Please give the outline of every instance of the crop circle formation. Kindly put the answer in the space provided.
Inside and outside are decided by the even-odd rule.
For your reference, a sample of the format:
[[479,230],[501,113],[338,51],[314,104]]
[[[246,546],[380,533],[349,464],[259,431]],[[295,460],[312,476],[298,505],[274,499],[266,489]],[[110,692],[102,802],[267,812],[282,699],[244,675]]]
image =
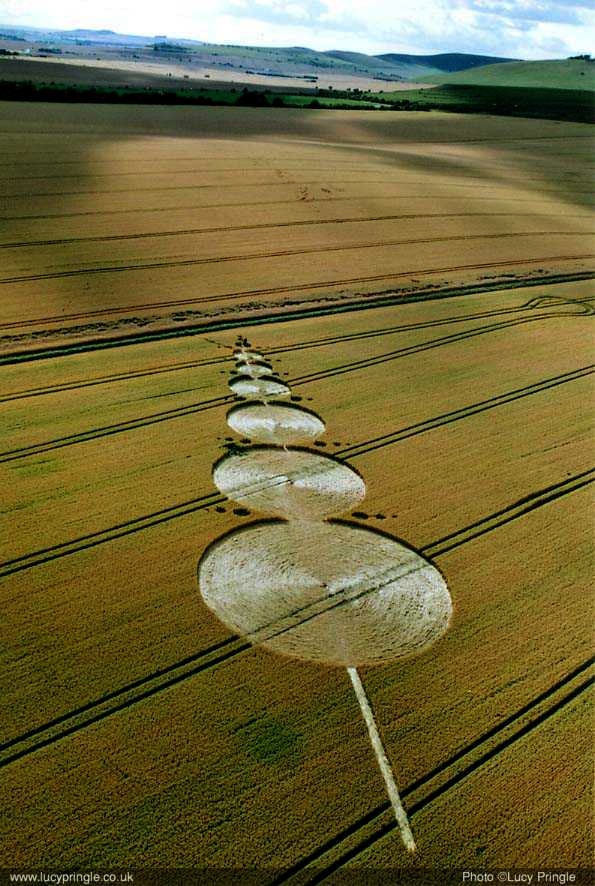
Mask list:
[[314,439],[324,433],[325,425],[317,416],[310,412],[298,407],[269,403],[271,404],[250,404],[234,407],[227,415],[228,425],[238,434],[258,442],[285,445],[295,444]]
[[451,597],[442,575],[430,562],[396,539],[359,525],[328,520],[352,509],[366,497],[365,482],[353,468],[335,458],[294,444],[315,439],[326,430],[323,421],[308,409],[270,400],[291,390],[275,377],[258,377],[261,368],[272,374],[269,363],[243,339],[235,352],[236,370],[229,383],[231,389],[250,401],[231,408],[226,417],[231,430],[259,444],[225,456],[214,466],[213,480],[219,491],[234,502],[284,519],[255,523],[222,537],[205,552],[199,564],[199,581],[204,601],[229,629],[275,652],[332,665],[354,667],[388,661],[421,651],[435,642],[447,630],[452,611]]
[[441,573],[417,553],[394,540],[364,527],[335,523],[290,522],[258,523],[230,534],[207,550],[200,564],[200,584],[205,602],[230,629],[275,652],[331,665],[356,667],[365,664],[376,664],[421,651],[436,641],[447,629],[452,610],[451,599]]

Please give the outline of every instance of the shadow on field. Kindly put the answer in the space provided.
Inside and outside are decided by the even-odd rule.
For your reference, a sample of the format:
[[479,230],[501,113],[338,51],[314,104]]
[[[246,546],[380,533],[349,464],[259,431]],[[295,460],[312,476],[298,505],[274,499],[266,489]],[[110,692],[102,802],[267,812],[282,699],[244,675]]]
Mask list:
[[[210,206],[239,205],[235,190],[249,187],[264,216],[268,202],[286,205],[286,217],[291,220],[301,199],[313,201],[313,220],[326,199],[350,201],[351,180],[358,186],[358,213],[380,218],[393,211],[382,190],[384,172],[397,174],[392,179],[393,194],[400,186],[399,173],[407,187],[396,211],[408,213],[406,193],[438,198],[450,201],[448,212],[485,215],[480,231],[469,219],[469,233],[502,233],[508,211],[559,223],[555,233],[582,230],[580,222],[563,220],[570,208],[588,206],[586,165],[589,144],[587,125],[543,120],[415,112],[344,112],[279,109],[44,104],[5,102],[0,154],[3,165],[3,242],[19,247],[4,251],[5,316],[36,319],[82,316],[90,304],[94,313],[92,332],[114,329],[114,321],[104,324],[100,308],[139,303],[139,317],[128,313],[125,323],[144,325],[145,287],[164,290],[158,298],[189,298],[187,279],[177,269],[204,247],[167,241],[163,254],[172,266],[166,281],[153,283],[151,262],[161,258],[159,240],[152,251],[142,228],[142,213],[152,214],[154,229],[165,234],[209,225]],[[149,270],[136,287],[116,271],[136,266]],[[249,264],[253,278],[247,292],[271,286],[258,272],[259,265]],[[342,230],[327,235],[329,246],[351,248]],[[343,182],[325,184],[325,170],[344,169]],[[225,293],[240,283],[221,274],[220,291]],[[258,249],[270,248],[266,232],[253,236]],[[114,240],[114,247],[81,242],[86,238],[95,241]],[[206,272],[196,269],[196,283],[200,286]],[[60,231],[65,219],[69,219],[67,235]],[[265,185],[261,194],[258,190],[257,174]],[[253,175],[244,180],[242,165]],[[248,235],[237,238],[241,250]],[[486,217],[493,206],[496,220]],[[310,176],[318,184],[308,189]]]

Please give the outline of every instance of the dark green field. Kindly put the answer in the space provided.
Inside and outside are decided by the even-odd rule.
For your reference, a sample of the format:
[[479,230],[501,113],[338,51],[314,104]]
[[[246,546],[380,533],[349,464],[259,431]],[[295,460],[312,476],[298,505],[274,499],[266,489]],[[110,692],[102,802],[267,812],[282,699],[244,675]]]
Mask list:
[[593,122],[595,118],[595,93],[587,90],[465,85],[444,85],[434,88],[401,91],[392,93],[364,93],[358,90],[345,91],[314,89],[292,90],[217,88],[140,89],[134,88],[63,84],[54,82],[38,83],[31,81],[0,80],[0,100],[125,104],[204,105],[311,108],[422,111],[438,110],[459,113],[478,113],[580,122]]

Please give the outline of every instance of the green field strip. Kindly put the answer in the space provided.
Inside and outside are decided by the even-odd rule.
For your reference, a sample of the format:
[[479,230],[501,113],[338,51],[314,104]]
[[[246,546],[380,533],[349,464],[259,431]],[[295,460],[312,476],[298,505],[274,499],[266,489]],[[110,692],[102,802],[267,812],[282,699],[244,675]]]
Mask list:
[[[176,684],[252,648],[246,640],[232,636],[214,647],[210,647],[108,694],[77,708],[0,745],[0,752],[9,751],[0,758],[0,767],[9,764],[130,706],[151,697]],[[449,536],[448,548],[444,547],[444,540],[440,539],[425,546],[420,552],[435,559],[448,552],[536,510],[588,485],[595,479],[594,469],[534,493],[522,504],[516,502]],[[330,602],[326,609],[342,604]],[[273,629],[269,637],[276,636]]]
[[212,365],[229,364],[233,359],[231,355],[227,357],[223,357],[193,361],[183,362],[173,365],[144,370],[117,373],[101,377],[64,383],[37,388],[31,388],[0,396],[0,403],[3,403],[74,390],[144,377],[164,374]]
[[[432,328],[519,313],[533,309],[549,307],[566,308],[557,312],[559,316],[574,315],[573,306],[579,310],[575,313],[592,315],[595,311],[591,304],[595,297],[590,297],[566,299],[561,296],[537,296],[520,305],[497,308],[490,311],[477,311],[470,314],[463,314],[373,329],[294,342],[290,344],[266,348],[268,356],[289,353],[347,342],[357,342],[399,333],[406,333],[420,329]],[[58,384],[27,388],[0,394],[0,403],[72,390],[131,379],[188,370],[204,366],[229,363],[233,358],[232,354],[228,356],[199,360],[190,360],[140,369],[69,380]],[[221,346],[216,340],[213,344]],[[232,345],[223,345],[230,349]]]
[[543,380],[532,385],[508,392],[435,417],[380,437],[350,446],[338,451],[337,454],[349,460],[415,435],[452,422],[461,420],[489,409],[512,402],[538,392],[560,385],[578,378],[591,375],[595,370],[595,366],[590,366],[553,378]]
[[203,495],[169,507],[115,525],[106,530],[82,536],[74,540],[56,545],[6,562],[0,566],[0,578],[43,564],[62,557],[71,555],[95,546],[117,539],[198,511],[222,504],[228,501],[217,492]]
[[[292,352],[309,348],[326,346],[348,341],[355,341],[426,328],[465,322],[524,311],[539,306],[544,297],[537,297],[519,306],[499,308],[491,311],[482,311],[467,315],[463,314],[445,318],[422,321],[388,327],[295,342],[290,345],[267,348],[267,355]],[[0,396],[0,403],[33,396],[37,396],[129,379],[186,370],[208,365],[228,363],[234,359],[231,353],[229,356],[196,361],[187,361],[135,371],[117,373],[67,382],[57,385],[19,390]],[[569,301],[560,298],[560,304],[584,306],[584,312],[589,314],[593,310],[588,304],[589,299],[573,299]]]
[[205,411],[232,403],[235,399],[233,395],[226,395],[207,400],[188,406],[183,406],[118,423],[67,436],[42,443],[0,454],[0,463],[10,462],[37,455],[60,448],[119,433],[136,429],[180,417]]

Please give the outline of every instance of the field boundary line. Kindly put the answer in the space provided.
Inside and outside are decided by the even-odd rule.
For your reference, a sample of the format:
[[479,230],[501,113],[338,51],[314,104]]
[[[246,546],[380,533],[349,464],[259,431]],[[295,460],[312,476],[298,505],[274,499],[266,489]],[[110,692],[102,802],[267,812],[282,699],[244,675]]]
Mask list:
[[[564,274],[553,274],[538,277],[490,282],[438,288],[432,287],[412,293],[396,294],[393,290],[331,305],[320,305],[275,313],[267,313],[227,320],[213,320],[176,329],[158,329],[141,333],[128,333],[114,338],[97,338],[50,347],[11,352],[0,356],[0,366],[66,356],[98,350],[133,345],[153,341],[270,324],[406,304],[527,287],[557,285],[568,282],[578,282],[595,278],[595,271],[577,271]],[[294,291],[298,289],[327,288],[350,283],[407,276],[415,272],[405,272],[400,275],[381,275],[374,277],[328,283],[316,283],[266,290],[247,290],[240,293],[231,293],[229,297],[243,297]],[[432,269],[420,272],[418,276],[455,270],[508,266],[511,262],[497,262],[487,265],[463,266],[458,268]],[[185,300],[152,305],[152,308],[193,304],[195,300]],[[61,322],[62,317],[39,319],[33,322]],[[97,312],[80,315],[72,315],[71,319],[94,317]],[[118,311],[123,312],[141,310],[142,306],[132,306]],[[544,259],[530,259],[520,264],[538,263]],[[555,260],[576,260],[559,257]]]
[[[290,352],[312,347],[337,344],[347,341],[353,341],[427,328],[488,318],[505,314],[512,314],[531,309],[539,299],[532,299],[522,305],[516,307],[477,312],[470,315],[457,315],[439,320],[422,321],[398,326],[332,336],[320,339],[307,340],[290,345],[267,349],[267,355]],[[233,355],[210,358],[199,361],[186,361],[138,370],[88,378],[81,381],[66,382],[41,388],[24,389],[0,396],[0,403],[21,399],[103,384],[114,383],[129,379],[197,368],[207,365],[220,364],[233,361]],[[586,300],[572,300],[568,305],[575,304],[585,305]]]
[[[532,299],[519,306],[507,308],[498,308],[491,311],[480,311],[466,315],[461,314],[439,319],[414,322],[406,324],[295,342],[294,344],[268,348],[267,355],[275,355],[348,342],[399,334],[426,328],[432,328],[519,313],[546,306],[539,303],[543,301],[551,301],[550,307],[575,306],[583,308],[582,312],[575,314],[573,310],[555,312],[557,316],[569,316],[594,315],[595,309],[588,303],[595,300],[588,298],[567,300],[557,296],[545,296]],[[188,370],[210,365],[219,365],[231,362],[234,358],[230,355],[210,358],[194,361],[184,361],[109,375],[90,377],[83,380],[70,381],[45,387],[24,389],[0,396],[0,403],[61,392],[81,389],[85,387],[115,383],[131,379]]]
[[[268,348],[267,355],[286,353],[314,347],[337,344],[348,341],[357,341],[365,339],[421,329],[466,322],[508,314],[518,313],[538,307],[540,299],[531,299],[520,306],[476,312],[468,315],[457,315],[440,319],[415,322],[399,326],[389,327],[302,341],[290,345]],[[197,368],[208,365],[222,364],[233,361],[233,355],[229,355],[194,361],[184,361],[140,370],[132,370],[128,373],[123,372],[87,378],[81,381],[71,381],[45,387],[24,389],[0,396],[0,403],[97,385],[125,381],[129,379]],[[572,300],[568,301],[561,299],[560,304],[585,306],[585,314],[595,311],[586,304],[589,299]],[[560,312],[560,316],[566,316],[565,312]]]
[[[253,648],[251,644],[232,635],[215,647],[200,651],[121,688],[111,692],[97,700],[85,703],[77,708],[10,740],[1,746],[0,750],[13,748],[31,738],[40,738],[23,748],[12,752],[0,761],[0,768],[82,729],[88,725],[129,707],[138,701],[142,701],[199,672],[204,671]],[[508,510],[515,510],[515,519],[523,516],[528,511],[518,512],[518,501],[498,512],[498,517],[492,513],[471,526],[476,531],[480,523],[486,524],[486,533],[510,522]],[[557,500],[561,495],[551,495],[556,486],[529,495],[533,504],[532,510]],[[593,480],[570,486],[570,482],[576,478],[560,482],[557,487],[567,487],[562,495],[572,493]],[[478,531],[466,537],[468,527],[453,533],[461,538],[461,545],[475,537]],[[431,551],[443,542],[439,540],[426,545],[422,551]],[[81,722],[67,723],[89,713],[92,718]],[[203,661],[203,656],[210,656],[215,651],[214,660]],[[219,649],[228,643],[231,647],[223,653]],[[165,682],[159,682],[160,675],[167,675]],[[52,730],[50,736],[41,737],[48,729]],[[110,708],[103,708],[110,702],[114,702]],[[134,694],[134,689],[141,689],[140,694]],[[442,554],[438,552],[433,555],[437,559]]]

